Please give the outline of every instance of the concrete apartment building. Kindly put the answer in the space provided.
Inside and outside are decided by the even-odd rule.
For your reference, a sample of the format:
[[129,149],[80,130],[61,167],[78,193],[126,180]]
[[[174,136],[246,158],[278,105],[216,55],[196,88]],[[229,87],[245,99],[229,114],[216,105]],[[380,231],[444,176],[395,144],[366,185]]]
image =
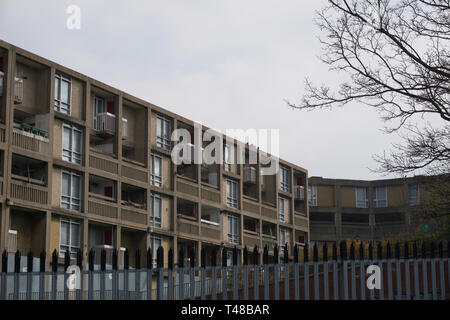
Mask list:
[[[51,252],[56,249],[62,262],[65,251],[69,249],[74,259],[78,251],[82,252],[83,262],[87,263],[89,249],[94,248],[99,262],[101,249],[107,250],[107,264],[111,261],[113,247],[119,251],[119,265],[122,261],[125,248],[130,252],[130,266],[134,266],[134,252],[138,249],[142,252],[162,245],[165,249],[166,261],[169,247],[175,249],[175,262],[180,249],[184,250],[184,257],[189,260],[190,248],[195,247],[199,261],[201,247],[207,250],[238,246],[241,258],[244,245],[249,248],[278,245],[304,245],[309,239],[308,202],[308,171],[280,159],[280,171],[275,175],[260,175],[260,165],[237,164],[227,157],[233,153],[236,157],[237,140],[226,141],[221,156],[227,162],[222,165],[189,164],[177,166],[171,161],[171,149],[174,144],[169,137],[174,128],[184,128],[193,133],[194,125],[192,121],[0,40],[0,186],[1,228],[0,249],[12,253],[19,249],[23,257],[31,250],[36,258],[42,250],[46,250],[49,264]],[[247,160],[251,150],[246,146],[245,155]]]
[[309,197],[311,242],[330,242],[346,240],[376,241],[386,239],[391,239],[409,235],[411,231],[411,215],[416,205],[420,204],[421,192],[421,183],[424,177],[419,176],[412,178],[377,180],[371,181],[336,179],[330,179],[319,177],[309,177]]

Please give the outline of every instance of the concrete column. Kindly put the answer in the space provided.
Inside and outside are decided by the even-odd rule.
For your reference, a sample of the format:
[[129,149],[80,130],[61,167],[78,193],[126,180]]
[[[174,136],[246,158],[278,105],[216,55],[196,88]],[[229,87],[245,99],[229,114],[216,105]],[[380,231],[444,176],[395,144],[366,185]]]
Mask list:
[[335,184],[334,186],[335,192],[335,209],[336,207],[335,216],[336,238],[336,242],[342,240],[342,232],[341,213],[341,199],[340,190],[341,186],[339,184]]
[[87,218],[84,218],[82,222],[82,254],[85,265],[88,263],[89,251],[90,250],[89,243],[89,222]]
[[47,258],[46,261],[46,268],[49,268],[51,260],[52,253],[51,250],[51,219],[52,215],[51,211],[46,211],[45,222],[45,250]]

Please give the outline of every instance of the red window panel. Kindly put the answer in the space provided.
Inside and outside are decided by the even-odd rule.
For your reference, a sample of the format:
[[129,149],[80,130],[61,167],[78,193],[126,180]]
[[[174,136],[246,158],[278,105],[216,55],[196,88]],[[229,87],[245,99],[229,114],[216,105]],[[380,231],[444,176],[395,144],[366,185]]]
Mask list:
[[115,105],[114,101],[108,101],[107,104],[107,112],[113,114],[115,114]]
[[104,196],[111,197],[113,197],[113,187],[111,186],[106,186],[108,187],[104,187]]
[[110,230],[106,231],[105,231],[104,235],[104,239],[105,245],[112,245],[112,231]]

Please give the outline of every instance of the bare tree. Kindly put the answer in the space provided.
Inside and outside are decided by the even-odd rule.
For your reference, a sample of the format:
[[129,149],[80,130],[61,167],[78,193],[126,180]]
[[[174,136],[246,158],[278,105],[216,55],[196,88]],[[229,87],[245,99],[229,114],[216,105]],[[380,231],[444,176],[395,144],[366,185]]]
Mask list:
[[359,102],[379,110],[381,117],[389,126],[385,128],[387,133],[398,132],[403,138],[402,143],[394,145],[392,150],[387,154],[374,156],[381,166],[376,170],[386,173],[408,174],[422,168],[430,173],[449,172],[450,146],[450,0],[329,0],[329,5],[319,12],[316,21],[325,36],[320,39],[323,52],[321,59],[333,71],[346,74],[345,79],[334,89],[326,85],[316,86],[306,79],[306,93],[299,104],[287,103],[294,108],[312,110],[346,104],[352,102]]

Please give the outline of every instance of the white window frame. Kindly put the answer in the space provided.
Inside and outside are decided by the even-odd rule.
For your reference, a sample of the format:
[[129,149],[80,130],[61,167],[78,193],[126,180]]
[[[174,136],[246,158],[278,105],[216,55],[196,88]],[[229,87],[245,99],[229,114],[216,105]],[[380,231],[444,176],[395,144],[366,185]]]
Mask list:
[[[387,187],[385,186],[381,186],[379,187],[375,187],[374,190],[374,207],[377,208],[384,208],[388,206],[387,191]],[[379,197],[381,194],[380,195],[380,190],[384,190],[384,199]]]
[[[72,80],[71,78],[60,73],[56,73],[55,76],[55,82],[58,81],[59,83],[59,87],[58,85],[59,90],[58,91],[55,84],[55,86],[54,91],[55,89],[54,102],[54,110],[61,113],[69,115],[71,115],[72,90]],[[69,86],[69,90],[68,97],[69,100],[68,103],[64,102],[61,101],[61,93],[62,87],[61,85],[63,81],[68,82]]]
[[308,195],[309,205],[312,206],[317,206],[317,186],[315,185],[309,185],[308,188]]
[[[60,204],[61,208],[81,212],[81,206],[82,182],[81,175],[71,171],[62,170],[61,173],[61,193]],[[72,181],[73,177],[75,177],[79,178],[79,182],[80,190],[79,189],[80,198],[77,198],[72,195]],[[67,195],[63,195],[63,176],[68,174],[69,178],[69,183],[70,195],[66,196]],[[63,207],[63,204],[68,206],[68,209],[67,207]],[[63,199],[67,197],[67,200]],[[78,206],[78,209],[74,208]]]
[[[368,208],[368,196],[367,187],[355,187],[355,204],[356,208]],[[365,190],[365,200],[358,200],[358,189],[361,190]]]
[[286,192],[290,192],[290,168],[286,167],[287,166],[280,165],[280,188],[281,190]]
[[280,242],[279,244],[280,250],[284,250],[284,248],[286,244],[286,238],[287,230],[284,228],[280,227]]
[[238,188],[238,184],[236,180],[228,179],[226,179],[226,205],[229,207],[238,209],[238,201],[239,195]]
[[[81,247],[80,242],[81,241],[80,234],[80,223],[74,220],[69,218],[61,217],[60,220],[60,224],[59,245],[59,257],[63,258],[67,249],[69,250],[71,259],[76,259],[76,255],[78,251],[79,252]],[[62,223],[67,223],[69,226],[68,233],[69,231],[68,239],[69,237],[69,243],[67,246],[66,244],[62,244]],[[72,225],[77,225],[78,227],[78,237],[79,241],[78,246],[74,245],[72,245]],[[66,247],[63,250],[62,247]],[[76,251],[72,250],[76,248]]]
[[[75,126],[71,124],[67,123],[63,123],[62,132],[62,160],[78,164],[82,164],[83,148],[83,134],[82,130]],[[73,133],[78,132],[80,133],[80,153],[74,151],[73,148],[73,143],[75,134]],[[64,149],[64,130],[65,128],[70,130],[70,142],[69,140],[70,149]],[[67,155],[64,154],[67,153]]]
[[[151,154],[151,185],[159,187],[162,187],[162,173],[163,161],[162,157],[154,154]],[[160,171],[159,169],[160,174],[158,177],[155,172],[155,166],[156,160],[158,160],[160,165]]]
[[[161,195],[153,193],[151,195],[150,222],[151,226],[157,228],[162,228],[163,224],[162,207],[162,199]],[[155,209],[155,199],[159,199],[159,217],[155,217],[155,212],[157,212]]]
[[[411,184],[409,185],[408,186],[408,202],[409,206],[416,206],[419,204],[420,200],[420,191],[419,184]],[[411,197],[411,187],[415,187],[416,191],[416,196],[415,198]]]
[[229,243],[239,244],[239,238],[240,240],[239,231],[240,220],[238,216],[233,214],[228,214],[227,217],[227,238]]
[[[157,268],[157,250],[161,245],[162,247],[162,238],[159,236],[152,235],[150,239],[150,246],[152,250],[152,262],[153,268]],[[159,246],[157,247],[155,246],[156,242],[159,242]]]
[[279,221],[282,222],[286,222],[286,210],[285,205],[286,205],[285,201],[288,200],[282,197],[279,197],[279,211],[278,209],[279,215]]
[[231,158],[231,145],[227,142],[225,142],[224,145],[224,170],[228,172],[232,171],[231,170],[231,163],[232,165]]
[[[168,118],[161,115],[157,115],[156,118],[156,139],[157,147],[164,148],[162,149],[170,150],[171,148],[171,120]],[[158,126],[161,125],[161,135],[158,134]],[[166,131],[166,123],[168,123],[168,132],[164,132]]]

